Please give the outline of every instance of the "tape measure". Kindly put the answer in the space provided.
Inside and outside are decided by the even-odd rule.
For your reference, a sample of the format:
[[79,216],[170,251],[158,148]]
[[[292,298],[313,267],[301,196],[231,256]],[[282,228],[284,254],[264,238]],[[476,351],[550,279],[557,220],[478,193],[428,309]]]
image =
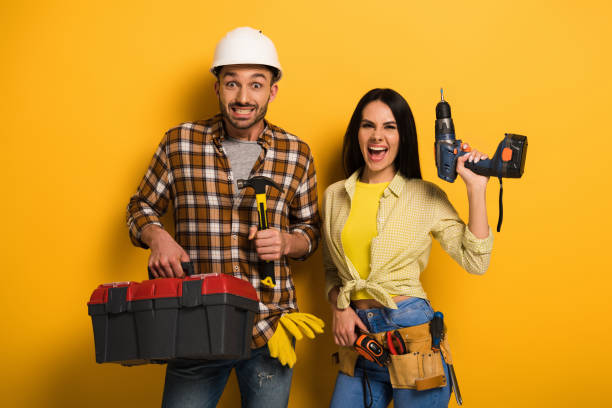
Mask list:
[[388,365],[390,361],[390,357],[388,352],[384,349],[382,345],[373,338],[365,334],[360,334],[354,344],[354,348],[359,354],[368,360],[374,362],[380,366],[384,366]]

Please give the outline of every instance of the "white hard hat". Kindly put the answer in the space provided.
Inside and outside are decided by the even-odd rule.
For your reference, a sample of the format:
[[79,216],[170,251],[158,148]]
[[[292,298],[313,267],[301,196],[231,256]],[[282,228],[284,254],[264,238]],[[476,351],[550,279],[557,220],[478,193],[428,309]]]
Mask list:
[[270,66],[278,70],[275,80],[281,79],[282,72],[275,47],[272,41],[259,30],[248,27],[239,27],[227,33],[219,42],[216,47],[211,72],[215,75],[218,68],[226,65],[245,64],[254,64]]

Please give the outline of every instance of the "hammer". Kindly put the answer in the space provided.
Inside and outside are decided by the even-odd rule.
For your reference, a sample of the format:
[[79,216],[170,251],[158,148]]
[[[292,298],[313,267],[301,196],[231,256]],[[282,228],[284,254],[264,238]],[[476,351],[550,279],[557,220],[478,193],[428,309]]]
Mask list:
[[[258,228],[260,230],[264,230],[268,228],[268,222],[266,212],[266,185],[272,186],[281,192],[283,192],[282,188],[270,178],[262,176],[255,176],[247,180],[241,179],[237,180],[237,185],[239,189],[251,187],[255,190],[259,223]],[[271,261],[266,261],[263,265],[263,271],[260,272],[261,283],[273,289],[276,285],[274,275],[274,263]]]

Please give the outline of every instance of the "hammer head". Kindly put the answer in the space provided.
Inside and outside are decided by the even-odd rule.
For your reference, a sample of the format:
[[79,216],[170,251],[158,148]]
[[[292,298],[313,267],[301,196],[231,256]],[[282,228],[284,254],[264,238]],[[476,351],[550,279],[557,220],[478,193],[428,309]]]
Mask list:
[[254,188],[256,194],[264,194],[266,185],[272,186],[278,190],[278,191],[283,192],[282,188],[270,178],[262,176],[255,176],[246,180],[242,179],[237,180],[237,185],[239,189],[250,187]]

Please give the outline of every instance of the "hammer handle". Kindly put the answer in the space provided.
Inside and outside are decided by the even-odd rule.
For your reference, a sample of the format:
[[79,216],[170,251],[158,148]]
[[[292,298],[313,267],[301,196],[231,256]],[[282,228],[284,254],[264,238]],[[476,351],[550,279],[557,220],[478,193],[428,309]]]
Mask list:
[[263,230],[268,229],[267,214],[265,201],[261,202],[258,199],[258,212],[259,226],[259,230]]
[[[256,198],[258,214],[259,224],[259,230],[263,230],[268,229],[267,211],[266,204],[266,197],[265,193],[263,194],[256,194]],[[261,274],[261,280],[262,284],[271,288],[275,287],[274,267],[274,263],[270,261],[264,261],[261,266],[262,269]]]

